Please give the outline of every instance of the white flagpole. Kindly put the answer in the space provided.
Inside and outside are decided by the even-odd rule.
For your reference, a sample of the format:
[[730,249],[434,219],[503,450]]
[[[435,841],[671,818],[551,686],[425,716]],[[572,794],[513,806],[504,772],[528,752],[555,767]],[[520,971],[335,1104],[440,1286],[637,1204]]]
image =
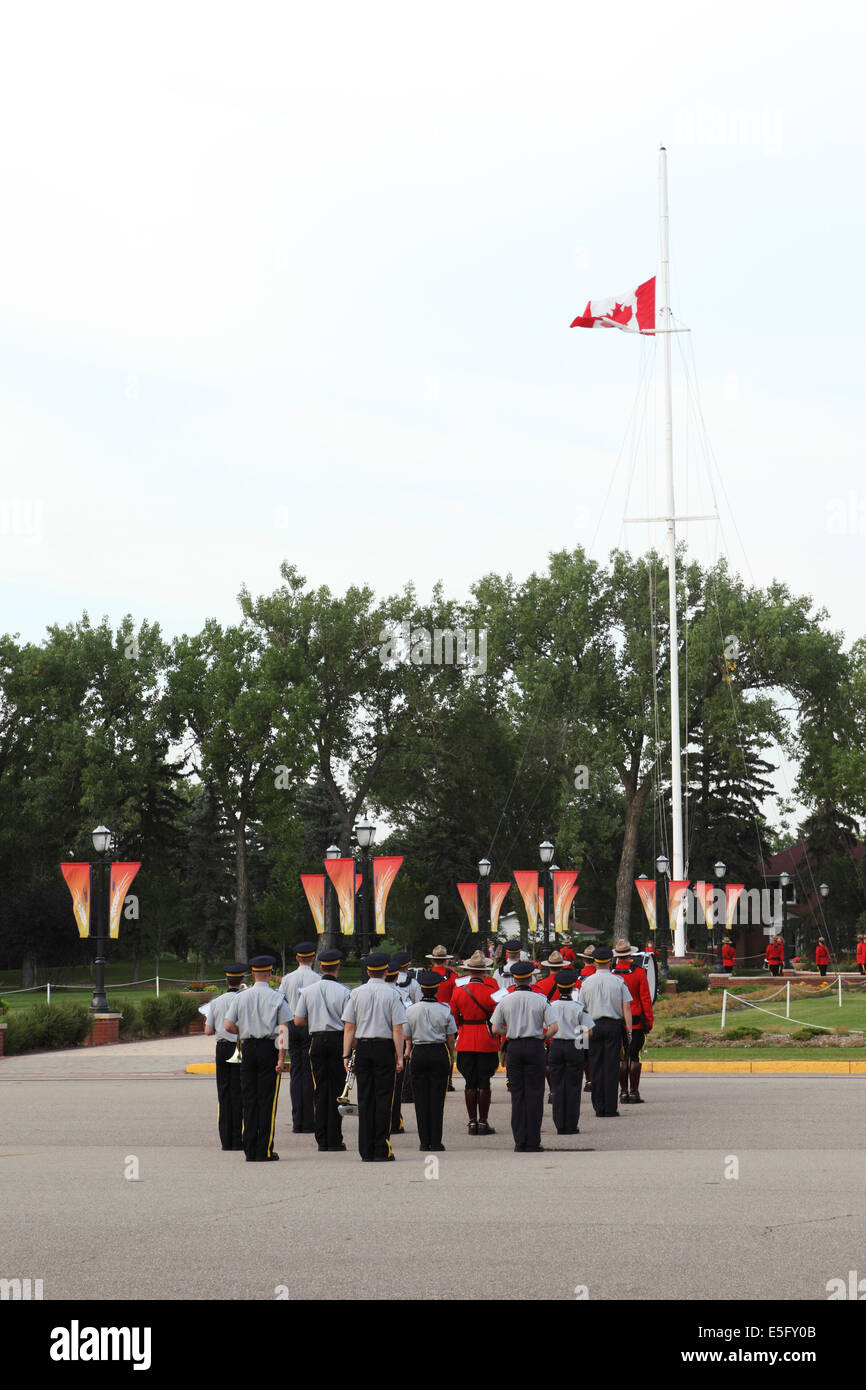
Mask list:
[[[684,874],[680,733],[675,512],[672,433],[671,327],[666,149],[661,147],[659,157],[660,241],[661,277],[661,311],[664,346],[665,394],[665,444],[667,475],[667,519],[669,591],[671,760],[672,818],[672,878],[682,881]],[[677,917],[674,940],[675,956],[685,956],[685,915],[682,910]]]

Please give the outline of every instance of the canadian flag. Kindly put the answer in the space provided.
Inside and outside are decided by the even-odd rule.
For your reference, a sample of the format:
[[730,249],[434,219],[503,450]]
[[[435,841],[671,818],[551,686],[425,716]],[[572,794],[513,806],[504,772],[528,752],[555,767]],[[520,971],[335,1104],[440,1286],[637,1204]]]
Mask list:
[[614,327],[626,331],[653,334],[655,330],[655,277],[653,277],[622,297],[593,300],[588,302],[582,315],[577,316],[570,326],[591,328],[598,327]]

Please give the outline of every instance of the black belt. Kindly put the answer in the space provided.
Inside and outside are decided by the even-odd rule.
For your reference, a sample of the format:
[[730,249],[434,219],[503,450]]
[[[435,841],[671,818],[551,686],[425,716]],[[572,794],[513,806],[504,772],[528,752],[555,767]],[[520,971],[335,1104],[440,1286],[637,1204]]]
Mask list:
[[310,1033],[310,1037],[323,1036],[342,1036],[343,1029],[326,1029],[324,1030],[317,1030]]
[[445,1038],[434,1042],[426,1042],[413,1043],[413,1050],[423,1047],[428,1047],[447,1045]]

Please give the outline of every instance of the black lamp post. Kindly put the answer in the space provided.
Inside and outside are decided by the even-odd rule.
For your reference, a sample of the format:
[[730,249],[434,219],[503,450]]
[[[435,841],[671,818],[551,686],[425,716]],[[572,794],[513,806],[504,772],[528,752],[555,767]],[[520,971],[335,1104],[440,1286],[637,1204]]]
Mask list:
[[544,887],[543,912],[543,927],[542,936],[546,958],[549,954],[551,910],[552,904],[552,875],[551,866],[555,850],[553,845],[549,840],[545,840],[539,847],[540,858],[543,866],[542,873],[542,880]]
[[355,830],[362,857],[362,943],[361,950],[362,956],[368,954],[371,948],[371,882],[369,850],[375,839],[377,826],[365,818],[356,825]]
[[[819,892],[825,903],[830,891],[829,886],[825,883],[821,883],[819,886]],[[824,929],[829,944],[829,932],[827,924],[826,912],[822,909],[822,914]]]
[[792,953],[792,947],[788,940],[787,929],[787,889],[790,882],[790,875],[784,871],[779,874],[779,881],[781,894],[782,916],[782,932],[784,951],[784,968],[788,970],[792,969],[791,961]]
[[[722,972],[722,942],[723,932],[721,928],[721,923],[718,916],[715,912],[715,901],[714,903],[714,923],[715,927],[718,931],[718,938],[716,944],[716,952],[717,958],[716,962],[718,971]],[[724,861],[718,860],[714,866],[714,872],[721,888],[724,888],[724,880],[726,872],[726,865]]]
[[[338,927],[337,912],[338,906],[336,893],[326,872],[324,881],[325,899],[325,923],[324,944],[326,948],[333,949],[337,944]],[[340,847],[332,843],[325,851],[325,859],[333,860],[341,857]]]
[[669,978],[668,957],[668,946],[667,939],[670,930],[669,919],[669,905],[667,876],[669,872],[669,861],[666,855],[660,854],[656,860],[656,868],[658,877],[662,879],[662,892],[664,915],[664,928],[660,934],[661,940],[659,949],[660,965],[660,974],[665,978]]
[[478,906],[479,936],[481,943],[482,955],[486,955],[486,943],[490,928],[490,882],[491,862],[485,857],[478,862]]
[[93,891],[92,896],[92,908],[96,921],[96,950],[94,987],[90,1009],[92,1013],[106,1013],[110,1011],[105,991],[105,961],[109,928],[110,861],[108,857],[113,845],[113,833],[104,825],[100,824],[92,833],[93,846],[99,858],[92,868]]

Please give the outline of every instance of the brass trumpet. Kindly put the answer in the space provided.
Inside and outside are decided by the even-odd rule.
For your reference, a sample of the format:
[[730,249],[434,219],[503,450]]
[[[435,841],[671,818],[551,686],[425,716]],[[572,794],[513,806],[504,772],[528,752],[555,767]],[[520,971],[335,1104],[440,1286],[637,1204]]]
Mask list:
[[346,1075],[346,1081],[343,1091],[337,1099],[338,1108],[341,1115],[355,1113],[357,1107],[351,1101],[351,1090],[355,1083],[355,1050],[353,1050],[349,1062]]

